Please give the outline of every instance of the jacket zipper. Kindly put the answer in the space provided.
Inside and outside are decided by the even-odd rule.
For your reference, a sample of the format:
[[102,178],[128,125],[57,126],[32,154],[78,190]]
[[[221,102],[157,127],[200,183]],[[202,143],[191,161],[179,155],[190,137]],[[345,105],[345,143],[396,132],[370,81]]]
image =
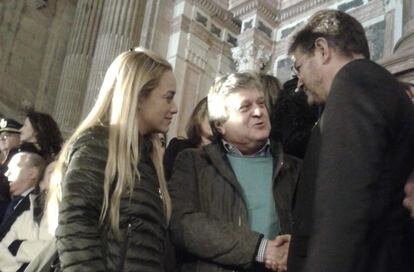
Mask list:
[[132,227],[130,223],[129,223],[127,228],[126,235],[123,246],[122,250],[121,259],[121,266],[119,271],[124,271],[125,263],[126,265],[126,260],[127,256],[126,255],[129,243],[129,238],[131,230]]

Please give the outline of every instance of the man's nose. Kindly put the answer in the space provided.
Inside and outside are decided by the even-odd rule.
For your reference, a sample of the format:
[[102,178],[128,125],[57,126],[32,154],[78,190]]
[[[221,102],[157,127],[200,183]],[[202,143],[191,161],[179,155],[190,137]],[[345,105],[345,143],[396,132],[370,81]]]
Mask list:
[[256,116],[260,117],[261,116],[263,115],[263,110],[265,110],[265,107],[260,107],[259,105],[255,105],[255,107],[253,111],[253,115]]
[[300,77],[298,77],[297,88],[296,86],[295,92],[299,92],[302,88],[303,90],[304,84]]

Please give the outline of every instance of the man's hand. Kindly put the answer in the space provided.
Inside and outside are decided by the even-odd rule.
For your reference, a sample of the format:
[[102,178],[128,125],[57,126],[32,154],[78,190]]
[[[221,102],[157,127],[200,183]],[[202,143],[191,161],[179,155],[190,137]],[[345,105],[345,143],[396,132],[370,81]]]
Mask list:
[[282,235],[278,236],[273,240],[269,240],[266,246],[264,257],[264,261],[266,268],[271,269],[275,271],[281,272],[287,270],[287,262],[288,252],[290,241],[291,236],[287,234],[288,235]]
[[405,188],[405,193],[406,193],[405,197],[403,201],[404,206],[410,210],[411,216],[413,219],[414,217],[414,181],[412,180],[410,180],[406,183]]

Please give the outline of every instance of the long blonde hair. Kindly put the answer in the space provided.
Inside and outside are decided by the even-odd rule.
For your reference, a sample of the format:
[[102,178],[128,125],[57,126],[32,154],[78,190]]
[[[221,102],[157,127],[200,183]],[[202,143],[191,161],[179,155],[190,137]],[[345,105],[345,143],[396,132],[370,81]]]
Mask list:
[[[132,194],[135,180],[140,177],[137,167],[139,160],[139,122],[137,112],[139,99],[149,95],[153,89],[159,85],[160,79],[165,72],[173,70],[171,66],[165,59],[149,50],[138,47],[119,55],[110,66],[106,74],[96,102],[91,111],[64,146],[55,169],[55,174],[51,180],[51,190],[56,192],[50,196],[50,214],[49,218],[56,214],[56,204],[61,202],[61,183],[67,164],[70,147],[82,132],[94,126],[103,125],[109,127],[108,153],[104,183],[104,194],[100,218],[100,224],[104,223],[105,218],[109,219],[111,227],[115,234],[119,234],[119,214],[121,197],[124,192]],[[153,147],[151,156],[157,175],[164,205],[164,211],[168,223],[171,213],[171,200],[167,189],[162,162],[161,141],[155,132],[150,137]],[[53,230],[53,223],[50,228]]]

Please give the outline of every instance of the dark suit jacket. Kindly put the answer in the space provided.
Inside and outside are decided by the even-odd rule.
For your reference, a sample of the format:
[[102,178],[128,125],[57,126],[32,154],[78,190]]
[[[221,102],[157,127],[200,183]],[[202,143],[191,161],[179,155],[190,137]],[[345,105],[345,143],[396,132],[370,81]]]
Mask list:
[[0,229],[0,241],[1,241],[10,229],[13,224],[20,215],[25,211],[30,209],[30,199],[29,197],[32,192],[33,194],[33,191],[30,193],[21,200],[15,209],[13,213],[9,219],[7,221]]
[[414,257],[414,241],[408,239],[414,230],[408,212],[402,205],[403,187],[414,167],[414,108],[404,91],[390,73],[380,66],[368,60],[355,60],[344,66],[337,74],[333,82],[324,112],[318,125],[314,128],[303,166],[295,197],[293,230],[288,263],[288,271],[325,272],[376,272],[389,271],[398,272],[413,271]]

